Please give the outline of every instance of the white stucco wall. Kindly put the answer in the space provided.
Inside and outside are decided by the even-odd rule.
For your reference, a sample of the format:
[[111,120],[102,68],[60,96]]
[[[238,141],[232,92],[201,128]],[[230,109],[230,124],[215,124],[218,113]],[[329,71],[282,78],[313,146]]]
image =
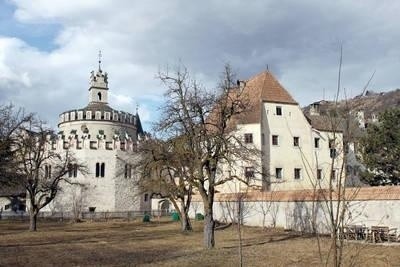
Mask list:
[[[244,202],[243,215],[244,224],[252,226],[263,226],[263,221],[265,217],[264,226],[267,227],[272,226],[275,219],[275,226],[295,230],[307,232],[311,232],[312,228],[312,219],[313,202],[301,201],[289,202],[290,201],[273,202],[251,201],[253,202]],[[400,229],[400,213],[394,211],[400,210],[400,200],[370,200],[366,201],[351,201],[348,203],[349,211],[346,215],[345,225],[364,225],[368,227],[380,225]],[[230,222],[232,217],[231,214],[234,214],[237,203],[233,202],[214,202],[214,218],[218,220]],[[326,216],[327,214],[325,202],[314,203],[317,216],[318,231],[321,233],[328,233],[329,229],[329,223]],[[270,205],[270,210],[264,218],[262,208]],[[200,205],[200,211],[203,212],[203,206],[201,202],[196,202],[195,205]],[[190,216],[194,217],[193,207],[190,212]]]

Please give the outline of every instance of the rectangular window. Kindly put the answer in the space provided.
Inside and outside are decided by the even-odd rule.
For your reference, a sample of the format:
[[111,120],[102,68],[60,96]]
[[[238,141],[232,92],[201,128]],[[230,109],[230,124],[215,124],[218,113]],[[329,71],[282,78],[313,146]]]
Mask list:
[[73,177],[77,177],[78,168],[77,164],[74,164],[73,167]]
[[280,106],[276,106],[276,115],[281,116],[282,114],[282,107]]
[[335,148],[335,140],[333,139],[329,139],[329,146],[330,150],[331,148]]
[[315,148],[319,148],[319,146],[320,138],[314,138],[314,146]]
[[336,180],[336,170],[332,170],[331,175],[331,180]]
[[93,118],[91,117],[92,115],[91,111],[86,111],[86,119],[89,120]]
[[144,202],[147,202],[148,200],[148,194],[146,194],[148,193],[144,194]]
[[105,163],[101,163],[100,174],[101,177],[105,177]]
[[336,156],[336,149],[335,148],[331,148],[330,151],[330,156],[331,158],[335,158]]
[[253,143],[253,134],[251,133],[245,133],[244,135],[244,139],[245,143]]
[[261,135],[261,141],[262,145],[265,145],[265,136],[263,132]]
[[72,164],[68,164],[68,176],[69,178],[73,177],[73,165]]
[[248,178],[252,178],[256,177],[254,175],[254,168],[252,167],[245,167],[245,177]]
[[322,179],[322,169],[317,169],[317,179],[320,180]]
[[299,168],[295,168],[294,171],[294,179],[300,179],[301,177],[301,169]]
[[275,171],[275,175],[276,179],[281,179],[282,177],[282,168],[276,168]]
[[99,177],[100,175],[100,163],[96,163],[95,173],[95,177]]
[[105,117],[106,120],[110,120],[110,112],[106,112],[104,113]]
[[97,149],[97,141],[90,141],[90,149]]
[[272,135],[272,145],[279,145],[279,139],[278,135]]
[[294,137],[293,140],[293,144],[295,147],[299,147],[299,137]]

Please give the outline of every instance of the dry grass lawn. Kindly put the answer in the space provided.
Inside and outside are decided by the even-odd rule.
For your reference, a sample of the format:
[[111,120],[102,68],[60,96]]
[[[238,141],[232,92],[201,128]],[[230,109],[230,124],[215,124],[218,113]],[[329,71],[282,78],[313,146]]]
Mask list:
[[[32,233],[27,231],[28,226],[27,222],[20,222],[0,221],[0,266],[238,266],[237,234],[234,226],[216,233],[216,248],[212,250],[203,250],[202,245],[202,223],[195,222],[195,229],[192,233],[184,234],[180,232],[178,223],[166,221],[149,223],[116,221],[102,222],[87,222],[75,224],[64,222],[38,222],[38,232]],[[253,227],[244,227],[244,266],[321,266],[316,238],[278,230],[263,231],[262,229]],[[386,246],[361,243],[351,243],[346,245],[345,266],[400,266],[400,246]],[[328,246],[328,239],[324,238],[322,242],[322,249],[326,253]]]

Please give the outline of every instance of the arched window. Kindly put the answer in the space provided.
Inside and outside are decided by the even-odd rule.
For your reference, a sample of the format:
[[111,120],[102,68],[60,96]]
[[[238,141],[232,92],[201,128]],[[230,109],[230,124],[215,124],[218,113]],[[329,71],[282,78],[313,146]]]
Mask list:
[[102,96],[100,92],[98,94],[98,100],[101,101]]
[[127,178],[132,178],[132,165],[129,164],[125,164],[125,172],[124,177]]
[[74,164],[73,167],[73,177],[77,177],[78,168],[77,164]]
[[96,163],[96,165],[95,176],[98,177],[100,176],[100,163]]
[[45,177],[46,179],[51,178],[51,165],[45,165]]
[[68,164],[68,175],[69,179],[71,177],[73,177],[73,165],[72,164]]
[[103,177],[105,176],[105,163],[101,163],[101,171],[99,172],[101,172],[100,176]]

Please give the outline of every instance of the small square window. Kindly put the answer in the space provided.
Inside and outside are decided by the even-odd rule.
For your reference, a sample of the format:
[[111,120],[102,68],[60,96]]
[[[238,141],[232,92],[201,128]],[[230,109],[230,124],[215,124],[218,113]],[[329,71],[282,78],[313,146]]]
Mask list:
[[277,135],[272,135],[272,145],[279,145],[279,136]]
[[253,134],[251,133],[247,133],[245,134],[244,135],[244,139],[245,143],[253,143]]
[[299,168],[295,168],[294,171],[294,179],[300,179],[301,177],[301,169]]
[[255,177],[254,172],[254,168],[252,167],[245,167],[245,177],[248,178],[253,178]]
[[275,175],[276,179],[281,179],[282,177],[282,168],[276,168],[275,171]]
[[294,137],[293,140],[293,144],[295,147],[299,147],[299,137]]
[[315,148],[319,148],[319,146],[320,138],[314,138],[314,146]]
[[281,116],[282,114],[282,107],[281,106],[277,106],[276,109],[276,115]]
[[322,179],[322,169],[317,169],[317,179],[320,180]]

